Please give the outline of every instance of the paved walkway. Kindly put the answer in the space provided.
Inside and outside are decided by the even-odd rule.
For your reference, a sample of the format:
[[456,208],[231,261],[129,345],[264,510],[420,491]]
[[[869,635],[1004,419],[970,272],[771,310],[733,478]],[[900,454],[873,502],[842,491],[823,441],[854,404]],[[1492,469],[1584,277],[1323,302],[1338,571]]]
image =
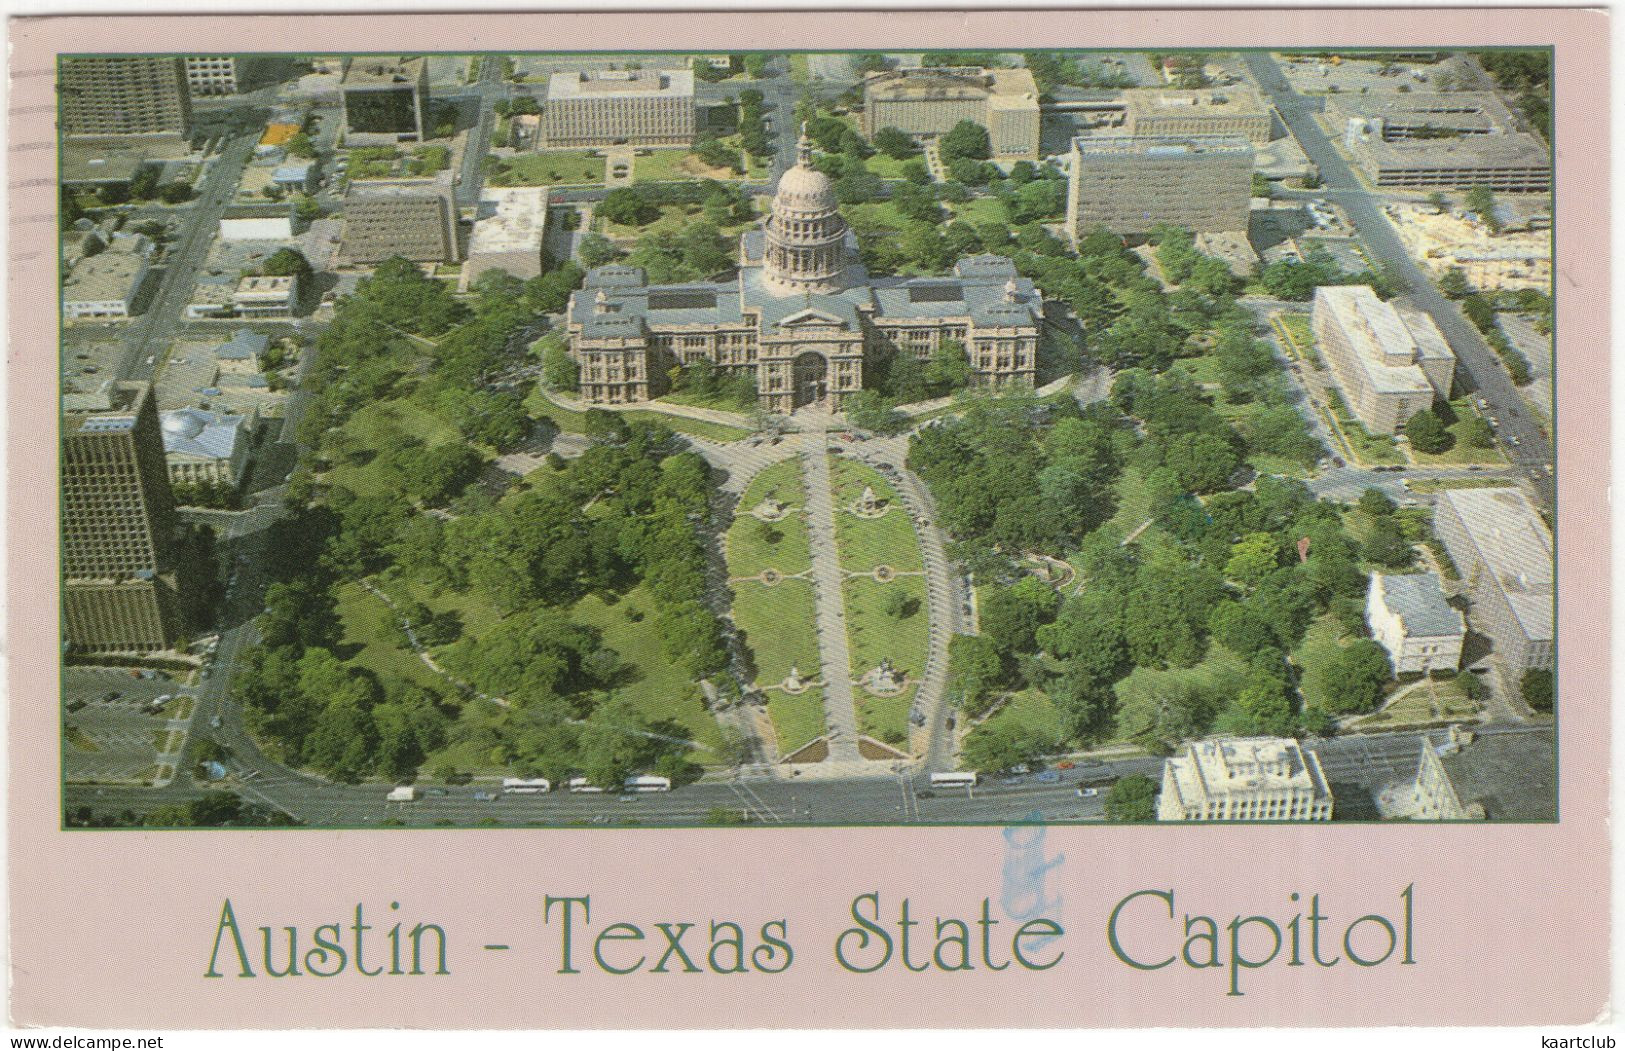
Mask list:
[[804,452],[804,477],[807,489],[806,509],[816,595],[816,615],[826,721],[830,729],[830,762],[843,763],[862,760],[857,745],[857,721],[844,612],[843,577],[835,544],[834,497],[828,454],[821,450]]

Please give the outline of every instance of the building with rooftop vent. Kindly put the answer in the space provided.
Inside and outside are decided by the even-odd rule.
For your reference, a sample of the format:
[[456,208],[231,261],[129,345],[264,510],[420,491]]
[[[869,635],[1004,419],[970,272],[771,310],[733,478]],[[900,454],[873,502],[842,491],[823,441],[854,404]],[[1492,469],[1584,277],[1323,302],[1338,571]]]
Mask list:
[[500,269],[523,281],[541,275],[543,267],[543,245],[547,224],[549,188],[545,187],[510,187],[484,189],[473,226],[460,281],[460,289],[466,292],[485,270]]
[[1075,244],[1099,227],[1124,236],[1141,236],[1162,223],[1200,233],[1247,232],[1251,206],[1254,151],[1250,142],[1240,136],[1141,137],[1111,135],[1075,137],[1071,151],[1067,216],[1067,229]]
[[1132,91],[1124,93],[1124,134],[1138,137],[1169,137],[1227,135],[1239,136],[1256,145],[1266,145],[1271,139],[1273,128],[1273,109],[1254,88],[1228,87],[1216,89]]
[[1292,739],[1254,738],[1217,738],[1188,744],[1184,754],[1166,759],[1158,807],[1158,821],[1330,821],[1334,799],[1316,753]]
[[1450,489],[1440,492],[1434,506],[1434,529],[1465,582],[1470,601],[1468,619],[1474,630],[1490,639],[1498,657],[1509,670],[1551,669],[1555,662],[1555,566],[1552,534],[1531,502],[1520,490],[1510,488]]
[[151,652],[168,648],[176,633],[178,605],[172,568],[174,516],[156,404],[146,383],[109,381],[96,391],[65,397],[60,442],[60,498],[62,598],[65,642],[86,652]]
[[1040,113],[1037,88],[1031,73],[1025,69],[985,69],[977,67],[925,67],[875,73],[864,80],[864,106],[861,129],[864,136],[871,139],[882,128],[893,127],[921,139],[942,136],[963,120],[987,128],[993,157],[1000,160],[1039,159]]
[[545,148],[573,148],[618,145],[647,146],[690,146],[695,138],[697,121],[693,75],[691,71],[639,70],[552,73],[540,125],[541,146]]
[[1374,639],[1388,652],[1395,674],[1428,673],[1459,668],[1466,627],[1462,614],[1448,604],[1437,576],[1431,573],[1403,574],[1371,573],[1367,596],[1366,620]]
[[87,56],[61,58],[58,73],[60,127],[65,136],[188,135],[190,120],[189,92],[182,59],[174,56]]
[[342,115],[347,145],[390,144],[401,142],[420,142],[426,140],[429,103],[428,62],[423,57],[395,58],[376,56],[357,56],[345,67],[340,84]]
[[704,360],[728,372],[753,375],[762,409],[786,413],[811,404],[837,410],[863,386],[865,361],[901,352],[924,360],[949,339],[965,347],[974,383],[980,386],[1032,386],[1043,303],[1035,287],[1003,256],[962,258],[948,277],[871,278],[858,257],[856,238],[841,217],[830,179],[811,166],[811,145],[802,138],[798,163],[781,177],[770,215],[761,228],[742,235],[737,275],[728,280],[675,286],[649,286],[641,269],[618,265],[594,269],[571,299],[568,316],[570,352],[580,367],[580,396],[590,404],[624,404],[660,396],[670,368]]
[[1315,339],[1350,409],[1372,433],[1396,434],[1415,413],[1430,408],[1436,398],[1448,399],[1453,383],[1456,357],[1431,316],[1412,307],[1380,300],[1369,286],[1324,286],[1316,289],[1311,321]]
[[434,178],[352,181],[344,202],[345,227],[339,260],[344,265],[369,266],[398,255],[414,262],[452,263],[461,259],[458,232],[458,211],[451,189],[451,172],[441,172]]
[[149,270],[150,241],[143,235],[115,235],[106,250],[80,259],[62,283],[62,315],[69,319],[88,318],[121,319],[130,317],[134,312]]
[[1329,104],[1328,115],[1343,131],[1344,144],[1378,187],[1426,189],[1483,186],[1506,192],[1548,192],[1551,184],[1551,156],[1549,146],[1523,128],[1522,123],[1494,92],[1415,93],[1340,97]]

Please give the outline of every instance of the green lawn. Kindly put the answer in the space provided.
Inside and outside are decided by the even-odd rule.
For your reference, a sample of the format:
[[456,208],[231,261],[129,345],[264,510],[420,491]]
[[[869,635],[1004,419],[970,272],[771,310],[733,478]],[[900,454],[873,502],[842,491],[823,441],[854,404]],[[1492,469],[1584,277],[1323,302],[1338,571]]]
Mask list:
[[1300,688],[1306,706],[1326,710],[1326,701],[1321,689],[1319,670],[1329,661],[1335,659],[1343,648],[1341,626],[1337,617],[1329,612],[1318,617],[1310,626],[1303,641],[1291,655],[1293,661],[1301,671]]
[[742,506],[739,514],[727,533],[727,559],[730,576],[739,577],[755,576],[765,569],[773,569],[785,576],[806,572],[811,566],[807,527],[802,512],[793,512],[776,522],[764,522],[746,513],[748,508]]
[[508,170],[491,174],[487,181],[491,186],[524,186],[602,184],[605,177],[606,160],[604,156],[591,156],[591,150],[568,150],[525,154],[502,159]]
[[794,666],[804,679],[818,678],[820,665],[815,623],[814,589],[811,580],[791,577],[771,586],[752,581],[739,581],[732,585],[735,596],[733,611],[735,621],[754,657],[757,684],[766,687],[782,682]]
[[1018,727],[1029,732],[1032,737],[1044,740],[1068,741],[1070,736],[1062,713],[1042,690],[1029,688],[1013,695],[990,718],[972,728],[968,736],[973,737],[984,733],[997,732]]
[[[866,577],[847,578],[843,586],[846,622],[854,680],[877,667],[883,658],[889,658],[894,666],[915,678],[922,674],[928,647],[928,611],[925,579],[919,576],[904,576],[883,584]],[[887,614],[886,609],[889,598],[899,592],[918,604],[910,615],[899,619]]]
[[[892,180],[900,180],[905,178],[904,168],[908,161],[915,158],[896,159],[882,152],[877,152],[865,160],[865,165],[869,171],[883,179]],[[913,156],[920,157],[920,153]]]
[[[850,459],[838,457],[832,462],[835,511],[836,539],[842,568],[850,572],[868,572],[882,564],[904,573],[924,568],[917,537],[907,510],[898,498],[895,489],[875,470]],[[890,508],[884,516],[872,519],[859,516],[849,509],[860,500],[865,487],[872,488],[876,497]]]
[[814,687],[798,695],[790,695],[777,690],[768,691],[768,712],[774,727],[780,757],[789,755],[826,732],[822,689]]
[[974,197],[971,201],[950,205],[956,219],[964,220],[974,225],[988,222],[1008,224],[1009,220],[1005,207],[997,198],[985,197]]
[[322,476],[323,484],[343,486],[360,495],[373,495],[392,488],[380,478],[371,455],[391,446],[407,435],[422,439],[427,445],[432,446],[460,438],[459,433],[453,426],[405,398],[396,398],[370,404],[357,411],[343,426],[343,441],[358,453],[357,462],[346,462],[345,457],[335,457],[335,466]]
[[1298,358],[1312,360],[1316,357],[1314,349],[1314,340],[1309,315],[1298,313],[1281,312],[1274,315],[1278,333],[1282,335],[1284,347],[1289,353]]
[[1372,714],[1356,721],[1356,725],[1361,729],[1378,729],[1390,726],[1434,722],[1446,719],[1472,718],[1479,709],[1451,679],[1407,687],[1408,693]]
[[809,57],[806,53],[797,53],[788,56],[791,80],[797,84],[805,84],[811,81]]
[[890,201],[881,202],[863,203],[842,206],[842,212],[849,224],[856,229],[872,227],[899,230],[908,222]]
[[[655,410],[640,409],[620,411],[620,415],[627,419],[661,423],[673,431],[719,442],[734,442],[750,436],[752,432],[744,428],[673,415]],[[526,399],[526,407],[532,416],[546,416],[562,431],[579,434],[585,430],[585,413],[561,406],[551,400],[538,386]]]
[[855,690],[855,699],[859,732],[906,750],[908,738],[908,714],[918,687],[910,686],[897,695],[890,697],[876,697],[860,689]]
[[1424,453],[1411,448],[1412,461],[1421,466],[1480,464],[1502,466],[1509,462],[1496,446],[1486,449],[1472,447],[1466,440],[1466,431],[1471,420],[1480,415],[1470,396],[1463,396],[1449,402],[1457,420],[1447,428],[1457,441],[1451,448],[1439,454]]
[[453,691],[451,685],[427,667],[410,649],[401,633],[386,626],[386,618],[394,616],[387,604],[356,582],[347,582],[337,586],[334,592],[343,632],[337,652],[354,665],[370,670],[383,682],[400,678],[421,685],[443,694]]
[[[571,621],[600,628],[603,643],[638,670],[636,680],[615,691],[631,699],[641,713],[651,719],[672,720],[683,726],[700,746],[711,750],[721,745],[721,735],[715,720],[705,708],[699,687],[663,653],[660,642],[655,605],[640,584],[611,606],[595,595],[586,596],[568,610]],[[634,624],[626,614],[633,608],[645,614],[642,620]],[[704,763],[715,759],[703,753],[695,757]]]
[[[811,567],[806,522],[800,509],[803,501],[799,459],[791,459],[763,470],[750,484],[741,498],[735,520],[727,533],[727,559],[730,576],[752,576],[771,567],[786,575],[801,573]],[[794,509],[778,522],[766,523],[748,513],[769,496]],[[779,537],[776,541],[762,534],[764,525]]]
[[[633,183],[667,181],[698,181],[710,179],[721,181],[738,181],[748,177],[751,169],[750,158],[744,157],[748,172],[741,174],[729,169],[712,169],[705,166],[692,151],[678,148],[653,150],[650,154],[635,156],[633,164]],[[736,150],[740,147],[736,140],[729,144]]]
[[665,394],[655,400],[681,405],[742,414],[751,412],[755,407],[755,398],[743,401],[727,391],[709,393],[702,393],[691,391],[680,391]]

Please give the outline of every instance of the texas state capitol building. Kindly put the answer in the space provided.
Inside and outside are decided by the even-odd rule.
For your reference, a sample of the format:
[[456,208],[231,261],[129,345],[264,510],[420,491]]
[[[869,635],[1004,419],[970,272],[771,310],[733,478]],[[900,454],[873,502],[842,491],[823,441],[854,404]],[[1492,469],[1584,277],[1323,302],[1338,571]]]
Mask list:
[[580,397],[589,404],[612,405],[643,401],[664,393],[670,368],[704,359],[729,372],[754,371],[761,409],[784,414],[809,404],[835,410],[863,386],[865,361],[890,352],[907,352],[925,360],[946,339],[965,345],[975,386],[1033,385],[1042,304],[1035,287],[1004,257],[988,255],[961,258],[950,277],[871,278],[859,260],[856,238],[840,215],[831,180],[811,166],[811,146],[803,134],[797,163],[781,177],[767,222],[741,236],[739,276],[729,282],[649,286],[641,268],[608,265],[591,271],[570,302],[568,320],[570,353],[580,366]]

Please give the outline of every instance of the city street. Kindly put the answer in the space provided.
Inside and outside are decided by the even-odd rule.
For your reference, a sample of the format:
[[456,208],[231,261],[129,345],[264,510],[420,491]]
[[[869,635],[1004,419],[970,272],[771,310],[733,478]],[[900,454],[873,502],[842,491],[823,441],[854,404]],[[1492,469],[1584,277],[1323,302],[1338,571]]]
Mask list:
[[1495,353],[1453,303],[1440,293],[1426,272],[1410,258],[1382,207],[1382,198],[1365,188],[1315,120],[1323,102],[1297,93],[1269,54],[1261,52],[1246,52],[1245,63],[1307,155],[1319,168],[1322,186],[1312,191],[1279,191],[1278,196],[1287,199],[1325,197],[1344,208],[1370,256],[1398,275],[1409,299],[1435,319],[1456,355],[1462,373],[1502,422],[1499,434],[1504,450],[1548,507],[1554,501],[1555,481],[1543,468],[1554,460],[1551,443],[1523,407],[1522,398]]

